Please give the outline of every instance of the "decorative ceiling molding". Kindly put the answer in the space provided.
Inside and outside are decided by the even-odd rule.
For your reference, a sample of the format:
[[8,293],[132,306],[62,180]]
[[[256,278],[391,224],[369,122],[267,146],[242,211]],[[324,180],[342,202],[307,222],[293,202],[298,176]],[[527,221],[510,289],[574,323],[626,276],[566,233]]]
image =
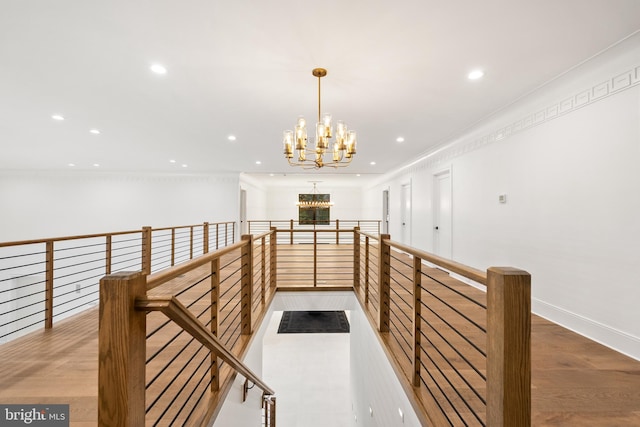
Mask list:
[[590,87],[563,98],[545,108],[529,113],[520,119],[500,127],[480,137],[467,141],[454,142],[431,153],[427,154],[421,159],[408,166],[386,175],[372,185],[373,186],[390,179],[424,170],[481,148],[498,141],[504,141],[514,135],[568,114],[634,87],[640,85],[640,65],[623,72],[619,72],[607,79],[594,84]]

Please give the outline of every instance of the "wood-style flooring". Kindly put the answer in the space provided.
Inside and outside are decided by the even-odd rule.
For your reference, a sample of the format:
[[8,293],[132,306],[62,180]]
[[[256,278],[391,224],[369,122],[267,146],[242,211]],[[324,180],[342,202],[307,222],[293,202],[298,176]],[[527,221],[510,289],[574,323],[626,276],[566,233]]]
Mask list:
[[[532,317],[532,426],[640,426],[640,362],[625,356],[537,316]],[[55,324],[52,330],[35,332],[0,347],[0,403],[70,403],[71,425],[75,427],[93,426],[97,425],[98,309],[91,310]]]

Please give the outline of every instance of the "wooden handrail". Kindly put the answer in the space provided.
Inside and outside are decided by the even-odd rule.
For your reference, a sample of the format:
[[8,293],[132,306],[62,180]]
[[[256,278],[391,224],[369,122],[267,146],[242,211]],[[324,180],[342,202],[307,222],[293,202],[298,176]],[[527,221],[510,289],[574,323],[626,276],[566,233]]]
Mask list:
[[187,261],[176,266],[147,276],[147,289],[152,289],[177,277],[190,271],[195,268],[199,267],[208,263],[215,259],[244,246],[244,245],[249,244],[245,241],[241,241],[228,246],[224,247],[191,260]]
[[[247,241],[240,241],[233,244],[202,255],[194,259],[185,262],[170,268],[147,276],[147,289],[152,289],[194,269],[210,262],[214,259],[219,258],[228,253],[249,244]],[[254,236],[254,240],[270,235],[273,231],[269,231],[256,236]]]
[[449,259],[425,252],[389,239],[384,239],[384,243],[403,251],[413,256],[415,256],[432,263],[484,285],[487,284],[487,273]]
[[361,231],[357,231],[357,234],[367,237],[372,238],[376,240],[379,240],[379,235],[376,235],[368,233]]
[[253,235],[253,241],[261,239],[264,237],[269,236],[272,232],[273,231],[268,231],[261,234]]
[[[272,220],[266,219],[254,219],[252,220],[247,220],[247,222],[258,222],[269,223],[288,222],[292,220],[290,219],[284,219],[276,220],[270,219]],[[336,221],[345,222],[356,222],[364,223],[369,222],[373,223],[377,222],[381,222],[381,220],[371,219],[357,220],[359,219],[339,219]],[[330,220],[330,222],[334,222],[337,220]],[[300,222],[295,220],[294,220],[296,222]]]
[[149,297],[136,299],[135,306],[137,310],[148,311],[160,311],[206,347],[220,357],[234,369],[270,396],[276,393],[234,355],[226,349],[222,343],[190,312],[174,297],[170,297]]
[[[132,230],[115,232],[98,233],[81,235],[64,236],[60,237],[39,239],[4,242],[0,242],[0,247],[4,247],[35,244],[45,243],[53,241],[63,241],[83,239],[130,234],[141,233],[143,229]],[[197,226],[203,226],[203,224],[196,224],[194,225],[178,226],[174,227],[152,228],[152,232]],[[226,221],[228,222],[210,223],[210,225],[217,224],[226,224],[233,221]]]
[[274,231],[281,233],[289,233],[293,232],[298,233],[308,233],[312,232],[331,233],[342,232],[351,233],[355,232],[353,228],[338,229],[285,229],[279,228]]
[[111,236],[130,234],[142,233],[142,229],[133,230],[117,232],[94,234],[66,236],[54,238],[39,239],[18,241],[4,242],[0,242],[0,247],[5,247],[14,246],[35,244],[46,243],[56,241],[64,241],[73,240]]
[[209,226],[217,224],[221,224],[230,223],[234,221],[221,221],[223,222],[212,223],[203,223],[186,225],[169,227],[155,228],[154,227],[153,231],[165,231],[175,229],[185,228],[198,227],[202,227],[205,225],[203,224],[208,224]]

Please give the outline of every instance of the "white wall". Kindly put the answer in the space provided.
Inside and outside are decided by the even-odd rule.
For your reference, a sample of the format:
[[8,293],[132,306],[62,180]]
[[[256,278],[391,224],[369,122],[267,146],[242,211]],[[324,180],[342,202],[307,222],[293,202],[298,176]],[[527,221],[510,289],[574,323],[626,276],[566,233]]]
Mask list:
[[267,194],[265,185],[258,180],[244,173],[240,175],[240,185],[241,189],[245,190],[247,194],[247,220],[261,220],[268,219],[267,212]]
[[139,229],[144,226],[160,227],[197,224],[205,222],[237,221],[239,206],[239,179],[237,174],[185,175],[162,175],[129,173],[49,172],[44,171],[32,172],[27,171],[15,172],[4,171],[0,173],[0,241],[9,241]]
[[350,313],[351,332],[351,391],[353,403],[353,414],[352,427],[364,426],[369,427],[396,427],[421,426],[420,422],[398,379],[398,377],[390,364],[389,360],[363,310],[359,307]]
[[[327,384],[310,383],[304,388],[299,384],[305,377],[296,375],[300,373],[300,366],[290,366],[288,372],[279,372],[279,387],[275,386],[276,379],[264,375],[263,380],[276,391],[278,410],[282,409],[281,417],[284,425],[290,414],[286,410],[286,396],[301,392],[298,425],[305,417],[308,425],[318,425],[318,419],[311,419],[320,407],[328,403],[335,405],[336,415],[345,415],[344,421],[330,425],[382,427],[403,426],[420,426],[419,420],[383,350],[381,345],[354,294],[350,292],[326,292],[278,292],[269,308],[264,321],[255,335],[244,361],[259,377],[266,361],[260,361],[263,354],[263,342],[271,318],[275,311],[292,310],[349,310],[350,331],[349,338],[349,378],[330,378],[324,383],[333,382],[349,384],[352,411],[344,411],[344,401],[331,396],[325,396],[323,404],[318,406],[318,391],[325,393]],[[259,404],[252,402],[240,403],[241,388],[244,380],[238,377],[213,425],[228,427],[256,425],[259,418]],[[270,347],[281,346],[294,352],[299,350],[292,342],[278,343],[276,339],[268,338]],[[264,357],[273,357],[278,353],[272,348],[264,351]],[[252,390],[249,394],[250,399],[254,395],[259,394],[259,390]],[[404,419],[400,417],[399,408],[403,413]],[[308,366],[312,371],[314,366]]]
[[[453,189],[453,259],[480,269],[495,265],[508,265],[525,269],[532,274],[533,307],[536,312],[640,360],[640,274],[636,266],[640,252],[640,73],[640,34],[582,65],[448,143],[443,149],[387,176],[365,191],[365,216],[376,215],[381,209],[382,190],[389,188],[392,205],[390,231],[392,238],[400,233],[399,214],[401,184],[411,181],[413,193],[413,216],[412,245],[428,251],[432,250],[433,213],[431,207],[433,175],[444,168],[451,168]],[[498,203],[499,194],[507,194],[507,204]]]

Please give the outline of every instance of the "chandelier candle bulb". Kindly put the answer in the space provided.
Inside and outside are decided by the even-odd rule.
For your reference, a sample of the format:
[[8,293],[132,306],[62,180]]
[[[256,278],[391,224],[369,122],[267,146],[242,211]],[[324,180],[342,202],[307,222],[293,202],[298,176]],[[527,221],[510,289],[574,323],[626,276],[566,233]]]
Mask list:
[[331,138],[332,137],[332,133],[331,118],[332,118],[331,114],[326,113],[323,117],[322,121],[324,126],[324,134],[323,136],[327,138]]
[[307,134],[305,126],[306,124],[304,117],[300,117],[297,124],[295,128],[296,136],[296,150],[305,150],[307,142]]
[[316,142],[316,150],[324,148],[323,146],[324,132],[324,124],[320,122],[316,124],[316,136],[315,134]]
[[338,162],[340,159],[340,153],[339,144],[337,141],[334,145],[333,156],[333,160],[334,162]]
[[336,131],[336,141],[338,144],[338,149],[342,151],[346,149],[345,143],[346,133],[346,127],[344,123],[345,122],[339,121],[337,122]]
[[[301,166],[306,169],[319,169],[325,166],[336,168],[348,166],[356,152],[355,132],[347,130],[347,126],[341,121],[337,121],[335,137],[336,141],[331,144],[329,140],[334,136],[331,114],[326,113],[322,116],[321,109],[321,78],[327,75],[327,71],[322,68],[317,68],[312,71],[313,76],[318,78],[318,121],[315,128],[315,143],[313,147],[307,148],[308,139],[306,121],[303,117],[299,117],[294,131],[285,131],[284,136],[284,154],[291,166]],[[324,154],[332,147],[332,161],[324,163]],[[292,162],[295,137],[295,149],[298,154],[298,160]],[[314,159],[307,160],[307,154],[315,154]]]
[[348,140],[347,144],[346,157],[351,159],[352,155],[356,154],[356,132],[354,131],[349,131],[348,134]]
[[286,130],[288,131],[284,131],[283,136],[284,151],[285,157],[289,159],[293,157],[292,145],[293,133],[291,130]]

